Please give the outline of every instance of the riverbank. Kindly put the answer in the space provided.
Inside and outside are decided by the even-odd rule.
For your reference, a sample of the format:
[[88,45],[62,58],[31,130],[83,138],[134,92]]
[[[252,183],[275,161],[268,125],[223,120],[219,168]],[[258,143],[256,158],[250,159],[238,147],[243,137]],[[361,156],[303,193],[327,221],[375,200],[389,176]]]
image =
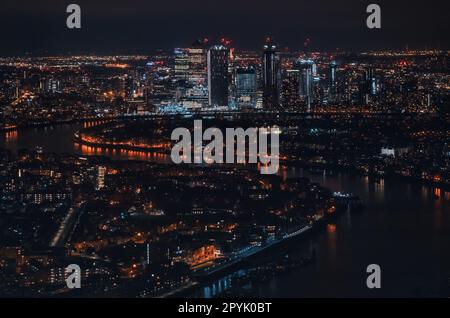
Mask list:
[[298,237],[299,238],[304,234],[306,234],[316,228],[318,226],[310,225],[306,225],[291,233],[285,234],[282,238],[278,239],[273,238],[267,242],[263,245],[254,246],[250,247],[235,258],[228,261],[227,262],[216,267],[208,268],[203,271],[198,271],[194,272],[194,277],[200,280],[207,279],[213,277],[233,268],[246,260],[256,256],[280,244],[285,243],[290,240]]
[[103,116],[99,117],[95,116],[84,117],[74,118],[69,118],[57,120],[35,121],[36,122],[30,121],[24,124],[13,124],[6,126],[0,126],[0,132],[4,132],[13,131],[21,129],[45,127],[49,127],[66,124],[72,124],[88,122],[93,122],[104,123],[117,120],[133,119],[146,118],[158,117],[162,117],[163,115],[150,114],[146,115],[128,114],[130,115],[110,116]]
[[[151,145],[141,146],[133,145],[126,143],[123,144],[117,143],[100,142],[88,141],[80,132],[76,132],[73,137],[73,141],[79,144],[91,147],[104,148],[114,150],[126,150],[144,152],[164,154],[168,154],[170,153],[169,149],[167,145]],[[161,151],[162,148],[165,151]]]
[[358,176],[371,178],[375,182],[379,182],[382,180],[391,179],[395,180],[438,188],[445,191],[450,191],[450,184],[428,180],[421,179],[411,176],[406,176],[398,174],[389,174],[381,176],[376,174],[368,173],[364,173],[356,168],[347,167],[343,167],[335,165],[325,164],[310,164],[303,161],[294,161],[280,160],[280,162],[285,164],[291,166],[309,169],[312,171],[316,171],[320,172],[327,171],[331,171],[335,173],[341,173],[357,175]]
[[2,132],[17,131],[22,129],[37,128],[49,127],[61,125],[66,124],[73,124],[86,122],[93,121],[109,121],[113,119],[93,118],[79,118],[77,119],[69,119],[52,121],[36,122],[28,122],[27,124],[19,125],[13,125],[6,127],[4,127],[0,126],[0,132]]
[[[241,268],[243,264],[260,259],[268,255],[276,247],[283,246],[283,249],[295,243],[296,244],[304,239],[309,238],[323,230],[326,225],[334,221],[345,212],[351,213],[362,208],[350,204],[358,198],[351,196],[347,202],[342,201],[334,213],[326,216],[308,225],[303,226],[289,233],[284,234],[282,238],[278,239],[274,238],[263,245],[255,246],[245,251],[242,255],[223,264],[217,267],[209,268],[201,272],[195,272],[194,277],[197,283],[189,288],[184,288],[170,293],[170,297],[175,297],[193,292],[193,289],[205,286],[210,282],[218,278],[231,273]],[[276,269],[281,273],[288,269],[292,270],[308,264],[315,260],[315,251],[309,258],[302,257],[298,262],[294,260],[287,263],[284,258],[274,260],[259,268],[242,281],[254,281],[263,276],[267,279],[267,277],[272,277],[275,273],[270,269],[271,275],[268,274],[267,266],[271,265],[271,268]]]
[[[310,169],[294,164],[280,169],[280,177],[304,177],[333,191],[351,192],[360,197],[365,203],[364,213],[345,214],[323,230],[287,245],[287,249],[300,256],[308,253],[312,246],[316,252],[316,259],[314,263],[278,276],[260,284],[256,293],[256,297],[433,297],[450,297],[445,292],[450,274],[450,255],[447,250],[450,244],[450,192],[439,191],[434,187],[417,182],[407,182],[402,178],[388,178],[378,181],[356,173],[332,170],[323,173],[323,168]],[[33,149],[37,146],[43,146],[45,152],[64,153],[72,153],[76,155],[97,154],[85,152],[72,142],[73,133],[80,128],[79,125],[62,125],[51,129],[42,127],[31,129],[20,130],[17,138],[7,142],[3,142],[2,147],[13,150],[22,148]],[[367,264],[378,263],[382,269],[382,290],[368,290],[365,283]],[[206,297],[224,285],[223,279],[218,279],[207,286],[198,289],[198,297]],[[130,159],[130,155],[124,153],[99,153],[118,160]],[[278,248],[268,253],[268,257],[278,252]]]

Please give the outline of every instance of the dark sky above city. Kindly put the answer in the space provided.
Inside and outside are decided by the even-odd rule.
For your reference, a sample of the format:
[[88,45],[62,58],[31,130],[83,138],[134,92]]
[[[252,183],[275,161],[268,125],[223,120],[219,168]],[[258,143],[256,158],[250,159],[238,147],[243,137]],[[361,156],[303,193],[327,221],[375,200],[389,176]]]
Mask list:
[[[414,0],[341,0],[201,0],[25,0],[2,0],[0,4],[0,55],[22,55],[28,52],[38,54],[89,53],[150,53],[156,49],[167,49],[179,46],[188,46],[194,39],[207,36],[213,40],[224,36],[232,39],[237,48],[258,49],[266,35],[272,35],[280,45],[294,49],[301,48],[306,37],[311,38],[311,50],[332,50],[338,48],[346,50],[392,49],[413,48],[450,48],[449,0],[437,0],[422,1]],[[69,30],[66,26],[66,6],[71,3],[80,4],[82,11],[82,30]],[[382,30],[369,30],[366,26],[366,6],[371,3],[380,4],[382,11]]]

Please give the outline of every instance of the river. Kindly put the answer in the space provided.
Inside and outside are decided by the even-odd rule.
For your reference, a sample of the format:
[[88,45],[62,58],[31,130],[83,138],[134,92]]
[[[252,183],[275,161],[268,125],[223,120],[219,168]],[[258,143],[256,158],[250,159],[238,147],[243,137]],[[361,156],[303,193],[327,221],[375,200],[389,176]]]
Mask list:
[[142,151],[122,150],[118,151],[99,147],[92,147],[75,143],[72,139],[75,132],[82,128],[88,127],[97,123],[95,122],[84,122],[86,123],[64,124],[21,129],[17,131],[12,131],[4,133],[0,133],[0,147],[9,149],[14,153],[21,149],[33,149],[39,146],[46,152],[75,154],[85,156],[92,155],[107,156],[116,160],[122,160],[126,159],[133,160],[149,160],[160,163],[170,163],[170,155],[155,153],[150,153]]
[[[417,297],[450,296],[450,193],[432,187],[409,183],[398,179],[381,180],[377,183],[371,181],[366,177],[342,173],[323,172],[315,173],[297,167],[290,167],[284,172],[286,177],[295,176],[304,176],[334,191],[345,191],[359,195],[366,205],[366,209],[360,214],[345,214],[326,230],[307,239],[291,244],[289,253],[297,253],[302,254],[314,247],[316,254],[316,261],[309,265],[275,277],[269,281],[257,285],[254,292],[260,297]],[[40,145],[47,152],[71,153],[83,155],[106,155],[116,159],[140,159],[167,162],[167,155],[153,155],[137,152],[118,152],[74,144],[72,140],[73,133],[80,128],[82,124],[66,124],[52,127],[29,128],[15,132],[2,133],[0,140],[0,147],[7,148],[14,152],[21,148],[33,148]],[[370,264],[378,264],[381,268],[381,289],[371,290],[366,287],[366,267]],[[201,297],[213,296],[219,289],[226,287],[227,283],[222,280],[200,289],[196,294]]]

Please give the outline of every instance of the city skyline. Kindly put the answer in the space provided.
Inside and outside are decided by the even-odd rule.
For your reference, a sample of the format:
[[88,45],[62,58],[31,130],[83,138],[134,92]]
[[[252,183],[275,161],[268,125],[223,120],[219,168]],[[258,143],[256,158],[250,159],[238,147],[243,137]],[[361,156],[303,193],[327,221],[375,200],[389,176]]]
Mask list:
[[[221,308],[204,305],[211,298],[243,298],[236,306],[257,311],[262,303],[251,303],[245,299],[278,298],[345,297],[448,297],[450,293],[450,109],[450,56],[446,2],[378,1],[382,16],[374,13],[376,23],[366,22],[368,1],[349,0],[344,5],[335,1],[256,0],[219,2],[203,0],[131,1],[81,0],[71,8],[81,7],[81,20],[66,21],[68,2],[18,0],[0,3],[0,120],[0,298],[34,297],[39,298],[177,298],[178,313],[198,309],[209,314]],[[190,304],[192,298],[201,298],[199,307]]]

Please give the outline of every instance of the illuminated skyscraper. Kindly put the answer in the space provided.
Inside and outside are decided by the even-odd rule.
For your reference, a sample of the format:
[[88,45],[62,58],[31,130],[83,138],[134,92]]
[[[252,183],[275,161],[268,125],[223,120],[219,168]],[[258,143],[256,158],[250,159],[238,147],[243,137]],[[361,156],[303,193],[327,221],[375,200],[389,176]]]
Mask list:
[[205,46],[207,42],[207,38],[203,40],[197,40],[188,50],[188,60],[189,68],[188,81],[191,86],[200,85],[206,85],[207,77],[207,50]]
[[225,46],[219,45],[215,45],[209,49],[207,61],[208,61],[208,80],[209,102],[209,106],[216,107],[224,106],[228,106],[228,102],[229,76],[228,72],[229,56],[229,50]]
[[154,112],[155,110],[153,98],[153,64],[154,63],[150,62],[146,64],[146,66],[145,73],[143,78],[144,84],[144,99],[147,110],[151,112]]
[[336,96],[337,92],[337,65],[336,61],[331,61],[331,62],[329,66],[329,76],[328,74],[329,80],[329,91],[331,99],[334,100]]
[[19,98],[20,94],[20,80],[18,79],[16,79],[15,84],[15,89],[14,98]]
[[189,50],[185,48],[176,48],[174,51],[174,78],[177,82],[186,81],[188,77],[189,71]]
[[[61,92],[61,88],[60,81],[56,79],[52,78],[50,78],[46,83],[46,91],[54,93]],[[17,87],[19,87],[18,85]]]
[[365,71],[365,78],[367,93],[373,96],[377,94],[377,90],[376,79],[374,72],[374,68],[370,67]]
[[97,169],[97,175],[96,190],[100,190],[104,188],[105,186],[105,181],[106,167],[102,166],[98,166]]
[[368,67],[364,72],[361,80],[359,84],[359,92],[358,96],[359,102],[362,105],[367,105],[370,101],[370,96],[374,96],[377,94],[377,90],[376,79],[374,73],[374,71],[372,67]]
[[275,111],[279,109],[279,97],[280,73],[280,60],[279,56],[276,51],[276,46],[272,44],[269,38],[264,48],[262,65],[263,89],[263,106],[265,110],[271,111]]
[[311,109],[311,105],[313,101],[314,97],[314,89],[313,91],[314,85],[313,70],[314,62],[311,60],[305,60],[301,59],[296,62],[297,69],[300,71],[300,96],[304,99],[308,113]]
[[301,109],[300,88],[300,78],[301,74],[299,69],[289,69],[284,72],[283,80],[282,85],[282,106],[285,111],[305,111],[305,109]]
[[184,107],[189,108],[200,108],[206,106],[208,103],[207,64],[207,51],[206,46],[209,40],[203,39],[194,42],[188,50],[188,55],[189,67],[187,83],[184,99],[182,101]]
[[239,108],[248,107],[252,107],[252,108],[256,107],[256,93],[257,89],[256,76],[256,72],[254,67],[249,67],[245,68],[238,68],[236,71],[236,103]]

